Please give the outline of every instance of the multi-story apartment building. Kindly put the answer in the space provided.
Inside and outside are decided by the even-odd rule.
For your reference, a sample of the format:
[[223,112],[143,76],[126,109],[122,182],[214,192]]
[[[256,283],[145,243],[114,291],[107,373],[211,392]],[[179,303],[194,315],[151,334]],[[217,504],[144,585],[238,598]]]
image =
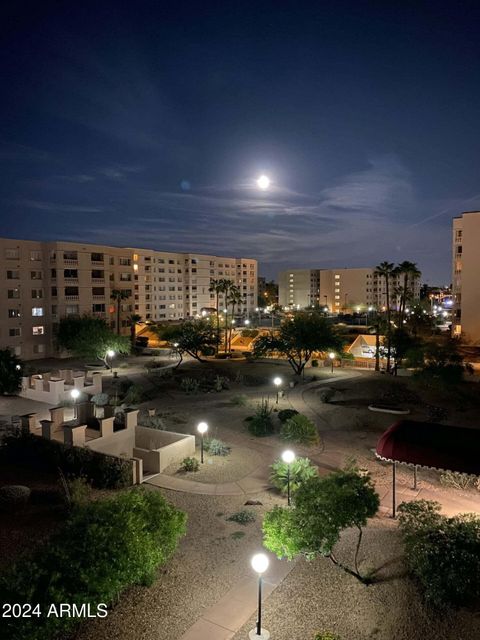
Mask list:
[[[111,297],[114,290],[122,291],[125,297],[120,303],[120,333],[129,333],[129,315],[136,313],[145,321],[168,321],[200,316],[215,306],[215,294],[209,291],[211,279],[230,279],[240,288],[244,302],[237,307],[239,313],[248,315],[255,310],[257,299],[257,261],[252,259],[213,256],[190,253],[178,253],[67,242],[43,242],[8,239],[0,239],[0,325],[0,348],[8,347],[25,360],[55,355],[54,333],[56,325],[63,316],[90,314],[106,319],[116,329],[116,301]],[[220,304],[225,307],[225,301],[221,295]]]
[[480,211],[464,212],[460,217],[453,218],[452,259],[452,290],[454,302],[454,309],[452,327],[453,336],[461,337],[471,344],[480,344],[480,255],[479,251],[480,243]]
[[[285,307],[291,307],[300,309],[315,306],[325,307],[337,314],[341,312],[348,313],[358,310],[364,310],[369,307],[381,308],[386,305],[386,285],[383,277],[377,276],[374,268],[343,268],[339,269],[293,269],[279,273],[279,304]],[[402,285],[403,276],[393,276],[389,287],[392,294],[398,286]],[[417,278],[412,287],[414,300],[419,300],[420,282]]]

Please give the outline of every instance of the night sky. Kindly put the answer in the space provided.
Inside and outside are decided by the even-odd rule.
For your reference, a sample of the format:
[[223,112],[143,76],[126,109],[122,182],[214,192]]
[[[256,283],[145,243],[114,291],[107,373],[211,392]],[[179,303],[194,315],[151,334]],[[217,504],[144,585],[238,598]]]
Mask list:
[[[450,217],[480,207],[480,2],[324,2],[172,1],[25,2],[10,0],[1,11],[0,185],[2,236],[36,239],[58,239],[254,257],[261,261],[260,272],[270,277],[286,266],[373,266],[383,259],[417,261],[428,283],[450,283]],[[259,191],[254,180],[264,172],[274,181],[268,192]]]

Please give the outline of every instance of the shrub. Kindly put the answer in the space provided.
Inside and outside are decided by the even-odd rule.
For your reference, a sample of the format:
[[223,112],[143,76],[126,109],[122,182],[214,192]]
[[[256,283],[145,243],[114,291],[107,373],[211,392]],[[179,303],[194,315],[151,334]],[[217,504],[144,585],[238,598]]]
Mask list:
[[194,472],[198,471],[199,467],[199,463],[197,459],[193,457],[187,457],[183,459],[182,464],[182,470],[186,472]]
[[248,423],[248,429],[251,434],[258,437],[268,436],[274,432],[274,426],[271,417],[272,409],[271,409],[267,400],[262,400],[262,402],[257,408],[255,415],[251,417]]
[[129,387],[122,401],[127,405],[138,405],[143,401],[145,394],[143,388],[139,385],[133,384],[129,386]]
[[213,456],[226,456],[230,454],[231,448],[222,441],[218,439],[214,438],[205,438],[204,441],[204,450],[208,452]]
[[166,426],[164,421],[162,417],[158,415],[154,415],[152,416],[148,415],[142,420],[143,426],[159,430],[166,430]]
[[270,467],[271,470],[270,479],[274,487],[278,489],[285,494],[287,493],[288,475],[288,469],[290,466],[290,490],[292,494],[298,489],[301,484],[313,476],[317,475],[317,468],[311,464],[309,458],[295,458],[294,462],[288,465],[281,459],[276,460]]
[[224,376],[216,375],[214,380],[213,383],[213,388],[216,392],[220,392],[224,389],[228,389],[228,384],[229,380],[228,378]]
[[236,406],[247,406],[248,404],[248,400],[247,396],[240,394],[236,395],[231,398],[231,403]]
[[465,490],[474,486],[476,481],[476,477],[456,472],[448,471],[440,474],[440,482],[443,486],[450,487],[461,490]]
[[91,496],[91,487],[86,479],[82,477],[78,477],[67,481],[68,499],[69,504],[72,508],[77,505],[82,505],[88,502]]
[[325,403],[328,403],[332,401],[336,393],[336,389],[330,388],[325,388],[321,390],[320,389],[319,396],[320,400]]
[[320,632],[318,633],[314,636],[313,640],[341,640],[339,636],[333,633],[328,631],[323,631],[325,632]]
[[85,477],[95,487],[105,489],[115,489],[122,488],[132,485],[132,461],[111,456],[85,448],[77,447],[67,447],[61,443],[30,434],[19,434],[4,437],[0,453],[1,459],[17,465],[35,468],[56,473],[59,469],[68,477]]
[[200,388],[200,383],[193,378],[185,377],[180,382],[180,387],[185,393],[189,394],[198,392]]
[[319,366],[319,361],[317,359],[313,359],[311,363],[311,366],[316,368],[317,367]]
[[431,501],[422,500],[409,503],[404,503],[399,506],[399,523],[404,538],[407,560],[410,571],[419,583],[428,604],[440,609],[449,606],[463,606],[475,601],[480,595],[480,518],[472,514],[465,514],[452,517],[446,517],[440,514],[440,504]]
[[253,511],[244,509],[233,514],[227,518],[227,521],[231,521],[239,524],[246,525],[255,521],[256,519],[256,515]]
[[319,438],[316,426],[305,416],[301,414],[298,414],[287,420],[281,427],[281,437],[288,441],[309,446],[319,442]]
[[292,417],[296,415],[298,415],[299,412],[293,409],[283,409],[278,412],[278,416],[279,420],[283,423],[285,422]]
[[[185,531],[186,516],[166,502],[158,492],[132,490],[104,500],[97,500],[75,508],[63,528],[32,556],[20,560],[0,578],[0,598],[3,603],[38,603],[42,612],[48,611],[50,604],[71,603],[80,606],[84,603],[104,603],[109,605],[117,601],[120,594],[129,586],[151,584],[159,567],[167,562]],[[44,640],[73,631],[81,619],[43,615],[38,617],[2,620],[5,636],[21,640]]]
[[25,505],[29,500],[31,492],[30,488],[20,485],[7,485],[0,488],[0,510],[5,511],[13,511],[18,508]]

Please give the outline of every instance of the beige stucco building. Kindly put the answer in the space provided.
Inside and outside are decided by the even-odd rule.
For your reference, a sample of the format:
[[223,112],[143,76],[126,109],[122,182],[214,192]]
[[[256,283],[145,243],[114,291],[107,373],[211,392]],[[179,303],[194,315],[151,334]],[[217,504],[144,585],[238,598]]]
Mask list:
[[[371,307],[380,308],[386,304],[386,291],[384,278],[376,275],[375,268],[342,268],[338,269],[293,269],[279,273],[279,304],[283,306],[301,309],[313,306],[327,307],[333,313],[363,311]],[[391,293],[398,286],[402,284],[402,277],[394,276],[391,281]],[[419,299],[420,287],[420,282],[417,278],[413,286],[414,300]]]
[[467,342],[473,344],[480,344],[480,211],[464,212],[460,217],[453,218],[452,257],[452,290],[454,301],[454,310],[452,328],[453,335],[462,337]]
[[240,288],[245,301],[237,307],[239,314],[252,314],[257,304],[257,261],[249,258],[223,257],[192,253],[179,253],[68,242],[42,242],[0,238],[0,348],[10,347],[19,357],[27,360],[55,355],[53,338],[56,325],[62,317],[70,315],[91,314],[105,319],[116,329],[116,306],[110,295],[114,289],[122,290],[127,297],[121,302],[120,329],[122,333],[129,333],[128,316],[133,313],[140,315],[144,321],[176,320],[200,316],[202,312],[215,306],[215,295],[209,292],[210,280],[223,278],[233,280]]

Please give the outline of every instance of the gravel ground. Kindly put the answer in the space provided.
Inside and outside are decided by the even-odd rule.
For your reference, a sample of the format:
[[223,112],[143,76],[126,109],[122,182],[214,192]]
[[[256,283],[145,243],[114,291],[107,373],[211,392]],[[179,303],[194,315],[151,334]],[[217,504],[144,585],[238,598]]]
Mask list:
[[[200,464],[198,472],[185,472],[181,470],[181,464],[175,463],[169,466],[163,473],[169,475],[177,475],[186,479],[206,483],[216,483],[233,482],[243,478],[252,472],[264,462],[263,456],[257,451],[250,448],[234,446],[228,456],[211,456],[205,452],[204,455],[204,465]],[[200,450],[198,447],[194,456],[200,461]]]

